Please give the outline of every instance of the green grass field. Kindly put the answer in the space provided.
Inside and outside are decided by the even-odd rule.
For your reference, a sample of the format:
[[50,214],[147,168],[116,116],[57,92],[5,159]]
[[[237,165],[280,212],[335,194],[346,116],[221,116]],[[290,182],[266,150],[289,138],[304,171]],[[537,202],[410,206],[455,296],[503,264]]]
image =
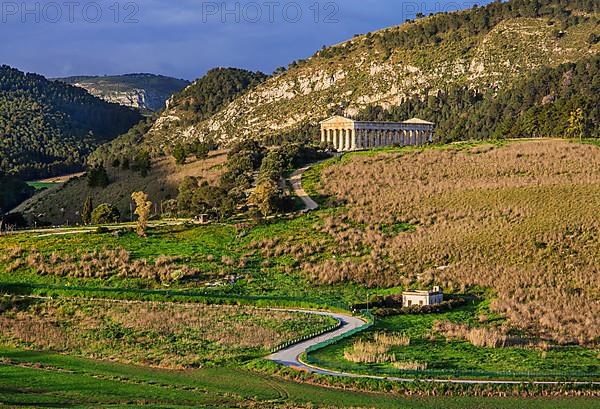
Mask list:
[[[246,277],[233,284],[223,282],[214,287],[195,281],[172,283],[166,288],[163,284],[137,278],[121,278],[114,276],[106,278],[75,278],[38,274],[30,268],[24,267],[8,272],[7,267],[11,262],[0,260],[0,281],[6,290],[9,282],[13,292],[18,288],[25,293],[79,295],[86,288],[89,295],[102,296],[93,289],[107,288],[122,291],[121,298],[140,298],[135,293],[137,289],[156,290],[155,299],[160,299],[160,293],[166,291],[174,293],[178,290],[212,295],[221,294],[230,297],[255,297],[273,300],[272,304],[278,305],[276,300],[281,300],[286,305],[296,302],[347,306],[365,298],[366,290],[360,286],[348,284],[331,286],[311,284],[308,279],[294,268],[296,261],[288,255],[264,258],[259,252],[248,248],[252,243],[273,238],[284,240],[288,237],[297,237],[300,243],[327,237],[313,228],[313,224],[321,222],[321,212],[300,217],[267,222],[251,227],[228,224],[218,224],[196,227],[174,226],[152,229],[145,240],[130,231],[121,235],[109,233],[95,233],[60,235],[24,234],[5,236],[0,242],[0,251],[18,247],[27,250],[36,249],[48,257],[54,252],[63,255],[94,252],[104,249],[122,248],[130,252],[133,260],[143,259],[153,263],[159,256],[177,256],[181,263],[199,269],[209,282],[219,281],[219,277],[231,275]],[[77,287],[77,291],[66,292],[59,290],[64,286]],[[223,263],[224,258],[230,261],[228,266]],[[321,210],[326,213],[336,210]]]
[[217,368],[182,371],[171,371],[82,359],[53,354],[20,351],[9,349],[0,349],[0,407],[125,408],[145,407],[162,408],[189,408],[193,407],[224,408],[254,407],[267,408],[302,408],[307,407],[351,408],[462,409],[483,409],[526,408],[547,409],[593,409],[598,401],[588,398],[557,399],[553,398],[528,399],[512,398],[452,397],[436,397],[406,398],[390,394],[358,392],[347,390],[337,390],[292,382],[235,368]]
[[[448,320],[454,322],[477,325],[477,317],[482,313],[489,314],[488,302],[474,302],[447,312],[418,315],[400,315],[377,319],[374,326],[366,332],[310,354],[309,361],[321,367],[345,372],[391,376],[428,377],[456,377],[542,379],[548,378],[594,380],[600,379],[600,350],[575,346],[556,347],[548,351],[544,351],[531,347],[517,347],[489,348],[475,346],[465,341],[447,341],[441,336],[432,334],[432,327],[435,321]],[[410,344],[405,346],[394,346],[389,353],[395,354],[397,362],[417,362],[427,364],[427,370],[409,371],[395,368],[392,362],[367,364],[352,362],[344,358],[344,351],[350,349],[357,340],[372,341],[374,334],[379,332],[399,333],[410,337]]]
[[28,185],[36,189],[37,191],[47,189],[55,186],[59,184],[60,183],[52,182],[27,182]]

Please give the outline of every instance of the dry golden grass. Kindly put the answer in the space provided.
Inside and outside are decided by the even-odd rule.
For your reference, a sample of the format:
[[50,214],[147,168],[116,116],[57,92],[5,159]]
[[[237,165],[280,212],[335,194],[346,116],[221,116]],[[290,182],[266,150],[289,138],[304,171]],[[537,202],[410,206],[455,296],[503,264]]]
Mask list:
[[404,362],[393,362],[391,365],[397,369],[403,370],[418,371],[426,370],[428,366],[427,363],[422,363],[414,361],[408,361]]
[[145,259],[132,260],[129,252],[122,248],[98,250],[90,252],[77,252],[73,254],[65,254],[54,252],[46,257],[36,249],[26,252],[22,247],[10,247],[0,257],[0,263],[7,263],[6,272],[12,272],[22,267],[31,267],[37,274],[79,278],[104,278],[115,276],[122,278],[140,278],[153,280],[159,282],[170,282],[188,278],[197,278],[201,276],[200,270],[179,264],[179,258],[161,255],[152,263]]
[[389,351],[395,346],[407,346],[410,342],[410,338],[402,334],[394,334],[380,332],[375,333],[373,342],[360,339],[354,342],[353,346],[343,352],[345,359],[353,362],[364,363],[373,363],[396,362],[396,355]]
[[447,321],[436,322],[433,329],[437,332],[442,334],[448,339],[460,339],[468,341],[475,346],[495,348],[503,347],[507,346],[509,339],[506,333],[506,328],[500,329],[501,328],[480,327],[472,328],[465,324],[454,323]]
[[[597,147],[554,140],[512,143],[500,148],[429,150],[353,157],[339,165],[326,168],[322,173],[323,193],[332,195],[348,203],[346,215],[327,222],[324,228],[340,244],[337,259],[303,265],[304,270],[316,280],[327,283],[351,280],[369,285],[391,286],[400,284],[428,286],[437,283],[450,290],[464,291],[473,286],[489,287],[495,290],[497,297],[492,304],[493,311],[505,314],[512,326],[563,343],[595,343],[600,335],[600,272],[600,151]],[[416,231],[396,234],[388,229],[398,223],[410,223],[417,226]],[[362,246],[364,251],[360,258],[355,257]]]
[[172,368],[195,366],[214,361],[220,362],[263,353],[280,344],[332,324],[327,318],[291,312],[262,310],[251,307],[139,302],[123,302],[63,300],[59,301],[43,301],[0,312],[0,345],[8,345],[76,354],[94,358],[112,359],[124,362],[133,362]]

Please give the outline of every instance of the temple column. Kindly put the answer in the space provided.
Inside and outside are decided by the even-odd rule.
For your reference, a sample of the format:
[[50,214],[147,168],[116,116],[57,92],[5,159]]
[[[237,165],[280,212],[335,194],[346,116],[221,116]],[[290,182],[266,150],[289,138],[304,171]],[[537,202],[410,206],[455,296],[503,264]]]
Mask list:
[[333,142],[334,147],[337,151],[339,148],[338,140],[339,142],[338,133],[338,129],[334,129],[333,132],[334,135]]
[[352,150],[356,150],[357,147],[356,132],[354,129],[350,129],[352,130],[349,130],[350,136],[350,149]]
[[350,150],[354,149],[353,137],[353,133],[352,129],[348,129],[346,133],[347,133],[347,149]]
[[350,150],[350,131],[347,129],[345,129],[344,132],[344,149],[346,150]]

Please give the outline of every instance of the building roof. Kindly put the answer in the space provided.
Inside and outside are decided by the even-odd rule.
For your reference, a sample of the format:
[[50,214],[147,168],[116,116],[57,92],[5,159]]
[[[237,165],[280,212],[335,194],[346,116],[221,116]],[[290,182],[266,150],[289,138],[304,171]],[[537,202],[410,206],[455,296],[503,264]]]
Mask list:
[[337,115],[326,119],[320,122],[322,124],[332,122],[348,122],[353,123],[358,121],[353,120],[353,119]]
[[407,295],[426,296],[433,295],[442,294],[442,290],[408,290],[402,293],[403,295]]
[[403,123],[410,124],[415,124],[430,125],[434,125],[434,123],[424,120],[415,117],[405,121],[403,121]]
[[435,125],[434,123],[417,118],[412,118],[408,120],[402,122],[384,121],[359,121],[349,118],[342,116],[336,115],[324,120],[320,122],[320,124],[340,122],[353,123],[374,123],[397,124],[402,124],[425,125]]

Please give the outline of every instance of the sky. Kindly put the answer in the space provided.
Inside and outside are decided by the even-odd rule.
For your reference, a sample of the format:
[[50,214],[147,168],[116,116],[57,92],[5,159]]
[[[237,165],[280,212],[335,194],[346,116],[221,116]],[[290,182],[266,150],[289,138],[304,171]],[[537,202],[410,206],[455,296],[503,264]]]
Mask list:
[[98,0],[94,1],[60,0],[0,0],[0,62],[27,72],[35,72],[50,77],[81,75],[112,75],[128,73],[147,72],[194,80],[213,67],[236,67],[268,73],[295,60],[308,57],[324,45],[332,45],[360,34],[399,24],[421,12],[425,14],[450,11],[486,4],[490,0],[474,1],[329,0],[225,0],[215,1],[193,0]]

